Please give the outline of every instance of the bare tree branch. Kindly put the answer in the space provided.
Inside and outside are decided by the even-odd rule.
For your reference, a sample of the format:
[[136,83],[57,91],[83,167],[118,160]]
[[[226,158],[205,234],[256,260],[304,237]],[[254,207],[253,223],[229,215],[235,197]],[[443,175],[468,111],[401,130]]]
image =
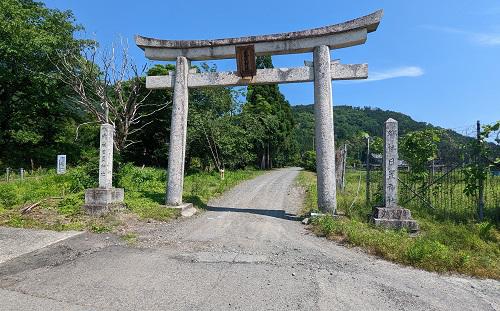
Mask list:
[[[121,39],[118,48],[113,44],[110,50],[99,50],[96,44],[90,45],[78,53],[60,53],[56,66],[60,74],[61,80],[73,90],[74,96],[70,97],[71,102],[85,111],[98,123],[111,123],[115,128],[115,145],[118,151],[125,149],[138,142],[130,140],[130,136],[139,132],[152,122],[143,122],[145,118],[150,117],[165,109],[171,103],[160,103],[156,104],[146,103],[151,91],[146,90],[143,76],[147,69],[147,65],[142,66],[140,70],[132,60],[128,52],[128,41]],[[150,107],[155,107],[151,111]],[[143,108],[148,108],[147,112]]]

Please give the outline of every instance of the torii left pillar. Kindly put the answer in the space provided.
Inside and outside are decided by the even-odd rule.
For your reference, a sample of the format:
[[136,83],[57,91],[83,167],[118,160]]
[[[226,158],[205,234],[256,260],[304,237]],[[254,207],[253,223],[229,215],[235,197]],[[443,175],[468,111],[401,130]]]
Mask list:
[[318,202],[318,206],[321,211],[331,214],[336,213],[336,193],[335,160],[334,133],[333,121],[332,98],[332,82],[330,64],[330,50],[328,46],[323,45],[315,48],[313,53],[314,63],[314,104],[315,126],[316,148],[317,184]]
[[170,206],[178,206],[182,204],[182,200],[184,173],[184,168],[186,144],[188,104],[188,81],[189,63],[185,56],[178,56],[176,63],[176,72],[174,85],[173,104],[171,122],[169,153],[168,164],[168,176],[166,204]]

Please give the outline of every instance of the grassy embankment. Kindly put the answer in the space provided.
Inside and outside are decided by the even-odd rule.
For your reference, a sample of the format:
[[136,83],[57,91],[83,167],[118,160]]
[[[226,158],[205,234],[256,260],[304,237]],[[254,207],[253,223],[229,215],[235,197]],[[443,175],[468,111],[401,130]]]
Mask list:
[[[421,228],[420,234],[416,237],[410,237],[407,232],[386,230],[374,227],[367,222],[371,209],[365,202],[365,195],[364,176],[359,177],[359,173],[350,173],[347,177],[347,185],[345,191],[338,193],[338,211],[346,216],[338,219],[328,216],[317,218],[313,220],[311,228],[318,235],[352,246],[358,246],[373,254],[395,262],[420,268],[430,271],[445,272],[457,272],[478,277],[500,279],[500,231],[497,224],[485,222],[481,223],[458,223],[433,216],[424,209],[412,209],[413,216],[418,222]],[[317,195],[315,174],[310,172],[300,172],[298,183],[306,189],[306,195],[303,212],[305,214],[311,211],[317,211]],[[356,202],[352,204],[356,196]]]
[[[71,168],[65,175],[58,175],[51,171],[28,178],[23,181],[5,182],[0,182],[0,226],[47,229],[60,231],[65,230],[89,230],[95,232],[108,232],[121,225],[128,216],[140,221],[154,220],[165,221],[181,216],[177,210],[165,208],[164,203],[166,179],[165,170],[153,168],[139,168],[127,164],[116,174],[114,184],[125,189],[125,203],[127,207],[124,211],[100,217],[92,217],[84,214],[81,209],[84,202],[84,189],[96,186],[97,176],[84,167]],[[226,171],[224,180],[221,180],[217,173],[197,173],[186,176],[184,187],[184,201],[194,203],[197,207],[204,208],[210,199],[219,195],[244,180],[252,178],[262,172],[253,170],[243,170],[239,171]],[[22,214],[20,210],[24,207],[37,202],[42,202],[27,214]]]

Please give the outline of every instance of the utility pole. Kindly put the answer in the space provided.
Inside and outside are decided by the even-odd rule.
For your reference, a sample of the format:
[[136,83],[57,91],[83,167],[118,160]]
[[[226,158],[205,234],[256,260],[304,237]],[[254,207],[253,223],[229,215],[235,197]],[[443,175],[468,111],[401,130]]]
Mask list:
[[481,129],[480,122],[478,119],[476,128],[477,136],[477,140],[478,148],[476,158],[479,175],[478,182],[478,202],[479,220],[482,221],[484,217],[484,178],[483,171],[484,169],[483,164],[483,160],[481,157]]
[[367,146],[366,165],[366,204],[369,205],[370,203],[370,136],[367,136]]

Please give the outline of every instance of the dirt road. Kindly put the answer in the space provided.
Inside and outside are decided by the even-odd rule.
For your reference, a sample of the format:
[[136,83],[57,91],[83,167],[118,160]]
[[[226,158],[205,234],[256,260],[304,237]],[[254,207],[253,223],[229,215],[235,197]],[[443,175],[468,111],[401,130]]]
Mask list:
[[500,310],[500,282],[434,274],[393,264],[312,235],[293,216],[300,206],[303,193],[293,185],[299,169],[290,168],[270,172],[238,186],[210,204],[209,210],[200,215],[166,224],[151,223],[138,228],[139,240],[135,246],[128,246],[113,235],[81,235],[39,251],[9,261],[0,265],[0,304],[2,310],[436,310]]

